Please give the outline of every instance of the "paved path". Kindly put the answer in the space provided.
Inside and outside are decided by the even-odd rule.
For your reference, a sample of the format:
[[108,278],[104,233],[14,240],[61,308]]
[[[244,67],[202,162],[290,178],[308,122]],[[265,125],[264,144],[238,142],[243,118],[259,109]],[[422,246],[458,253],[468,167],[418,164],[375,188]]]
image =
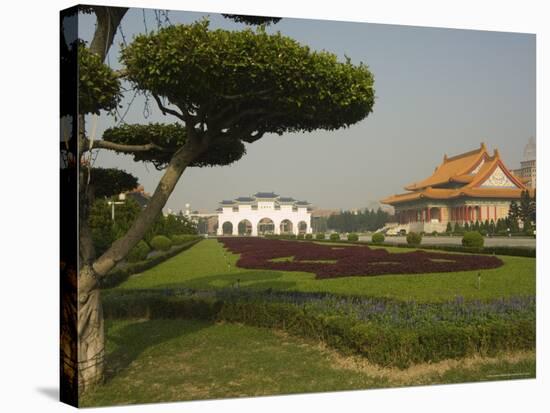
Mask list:
[[[523,247],[536,248],[536,238],[520,237],[485,237],[485,246],[500,246]],[[427,245],[461,245],[462,237],[458,236],[449,237],[445,236],[440,237],[428,236],[424,236],[422,239],[422,244]],[[386,236],[385,241],[387,243],[406,243],[406,237],[402,236]],[[360,241],[371,241],[371,236],[360,236]]]

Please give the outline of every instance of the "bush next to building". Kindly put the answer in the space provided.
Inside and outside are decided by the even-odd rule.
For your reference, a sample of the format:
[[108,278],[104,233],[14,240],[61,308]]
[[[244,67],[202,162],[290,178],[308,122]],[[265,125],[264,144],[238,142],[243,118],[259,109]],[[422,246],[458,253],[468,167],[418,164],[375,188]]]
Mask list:
[[484,239],[482,235],[478,232],[476,231],[470,231],[465,233],[462,239],[462,244],[464,247],[477,248],[482,248],[484,245]]
[[310,240],[314,239],[313,238],[313,235],[309,233],[305,235],[305,239]]
[[324,240],[325,238],[325,233],[317,233],[315,237],[318,240]]
[[406,237],[407,244],[412,246],[416,246],[421,244],[422,240],[422,234],[421,234],[414,232],[409,232]]
[[305,235],[303,234],[298,234],[297,237],[298,240],[303,240],[305,239]]
[[337,233],[334,233],[330,234],[330,240],[333,241],[339,241],[340,239],[340,235]]
[[380,244],[384,242],[385,238],[384,234],[379,232],[372,235],[372,243],[376,244]]
[[347,240],[350,241],[358,241],[359,239],[359,238],[358,234],[354,233],[349,233],[347,236]]
[[145,241],[141,240],[136,246],[134,246],[127,256],[127,261],[132,263],[145,260],[146,259],[148,254],[151,250],[149,246]]
[[166,251],[170,249],[172,245],[172,241],[167,237],[162,235],[158,235],[154,237],[153,237],[150,243],[153,249],[155,250]]

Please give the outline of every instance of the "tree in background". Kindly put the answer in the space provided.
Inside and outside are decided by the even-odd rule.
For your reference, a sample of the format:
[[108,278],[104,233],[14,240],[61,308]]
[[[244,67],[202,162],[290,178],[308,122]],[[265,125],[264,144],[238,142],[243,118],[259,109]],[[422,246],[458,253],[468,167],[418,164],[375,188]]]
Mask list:
[[[149,162],[164,173],[147,206],[141,211],[128,230],[97,258],[92,248],[82,252],[82,265],[79,271],[78,355],[80,382],[82,389],[101,380],[103,373],[104,341],[99,282],[153,227],[176,184],[186,168],[231,164],[245,154],[245,143],[252,143],[262,138],[266,133],[307,132],[319,129],[334,130],[352,125],[368,116],[374,104],[373,76],[364,64],[353,65],[349,59],[339,63],[335,55],[325,52],[315,52],[280,34],[270,35],[262,31],[240,31],[210,30],[206,21],[188,25],[171,26],[149,34],[139,36],[121,52],[123,71],[116,73],[102,63],[121,19],[127,9],[94,7],[98,24],[89,50],[79,47],[80,75],[80,99],[87,104],[82,106],[79,121],[79,156],[93,148],[84,128],[84,114],[110,109],[120,100],[116,83],[121,75],[133,85],[134,89],[152,96],[163,114],[174,119],[175,123],[123,125],[106,130],[101,140],[94,141],[94,147],[132,155],[135,161]],[[87,225],[88,216],[84,211],[80,244],[94,244]],[[87,203],[87,173],[83,172],[81,201]]]

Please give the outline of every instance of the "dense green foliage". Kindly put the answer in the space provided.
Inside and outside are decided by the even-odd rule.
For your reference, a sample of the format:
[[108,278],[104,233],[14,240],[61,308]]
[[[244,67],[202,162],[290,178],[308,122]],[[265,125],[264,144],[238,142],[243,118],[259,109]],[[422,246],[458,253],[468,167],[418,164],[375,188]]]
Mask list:
[[482,235],[478,232],[476,231],[471,231],[465,233],[462,239],[462,244],[464,247],[477,248],[482,248],[484,245],[484,239]]
[[99,114],[100,110],[113,111],[121,100],[120,83],[114,71],[108,66],[101,61],[100,57],[91,52],[82,42],[78,48],[79,100],[79,113],[84,114],[90,113]]
[[340,234],[338,233],[331,233],[329,239],[332,241],[336,241],[340,240]]
[[166,236],[162,235],[157,235],[151,239],[150,244],[151,246],[154,250],[165,251],[169,250],[172,246],[172,242],[171,239]]
[[422,240],[422,234],[413,232],[409,232],[406,237],[407,244],[414,246],[420,245]]
[[[353,124],[367,116],[372,110],[374,102],[373,76],[365,65],[354,66],[350,61],[338,62],[336,56],[327,52],[315,52],[293,40],[278,33],[272,35],[260,30],[256,32],[248,29],[241,31],[210,30],[207,20],[187,25],[174,25],[149,34],[136,36],[133,42],[121,50],[121,60],[125,64],[128,78],[139,89],[167,99],[171,103],[184,111],[194,108],[204,111],[213,118],[222,111],[225,119],[237,117],[239,124],[256,123],[257,128],[264,132],[279,133],[322,129],[331,130]],[[211,119],[209,130],[216,129],[215,121]]]
[[327,219],[327,228],[340,232],[355,232],[376,231],[383,227],[390,218],[390,214],[380,209],[376,210],[370,210],[367,209],[359,211],[343,211],[339,214],[333,214]]
[[135,200],[129,198],[122,204],[115,205],[115,221],[112,220],[112,206],[108,202],[118,201],[117,197],[110,200],[106,199],[97,199],[92,205],[89,216],[89,224],[92,234],[93,243],[97,254],[101,254],[109,248],[114,241],[124,235],[128,230],[138,215],[141,209]]
[[384,234],[379,232],[378,232],[372,235],[372,242],[376,244],[380,244],[384,242],[385,238]]
[[142,261],[146,259],[148,254],[151,250],[149,246],[145,241],[141,240],[137,245],[133,247],[130,251],[127,256],[127,261],[132,263],[135,262]]
[[318,233],[315,235],[315,239],[320,240],[324,240],[325,238],[325,233]]
[[313,234],[309,233],[305,235],[305,239],[308,240],[312,240],[313,238]]
[[[170,160],[176,150],[186,143],[186,132],[184,127],[178,123],[170,124],[150,123],[148,124],[124,124],[107,129],[103,134],[103,139],[120,144],[141,145],[152,143],[158,146],[148,151],[140,151],[118,152],[131,154],[135,161],[145,161],[152,162],[158,170],[164,168]],[[199,155],[189,166],[199,167],[221,165],[228,165],[240,159],[246,152],[244,145],[240,140],[215,140],[205,154]]]
[[358,234],[354,233],[349,233],[347,236],[347,240],[350,241],[358,241],[359,239],[359,238]]
[[138,186],[138,181],[136,177],[125,171],[113,168],[107,168],[95,167],[91,169],[90,178],[90,185],[92,185],[94,189],[94,196],[97,198],[111,197],[131,190]]

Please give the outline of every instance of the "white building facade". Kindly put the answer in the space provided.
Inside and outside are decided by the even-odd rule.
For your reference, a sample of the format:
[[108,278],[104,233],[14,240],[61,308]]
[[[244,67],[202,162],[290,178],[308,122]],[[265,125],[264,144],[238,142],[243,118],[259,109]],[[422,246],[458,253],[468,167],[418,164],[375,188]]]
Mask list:
[[233,200],[222,201],[218,210],[218,235],[247,235],[254,236],[272,234],[306,234],[312,232],[311,223],[311,205],[306,201],[298,201],[289,197],[283,197],[271,192],[260,192],[250,197],[240,197]]

